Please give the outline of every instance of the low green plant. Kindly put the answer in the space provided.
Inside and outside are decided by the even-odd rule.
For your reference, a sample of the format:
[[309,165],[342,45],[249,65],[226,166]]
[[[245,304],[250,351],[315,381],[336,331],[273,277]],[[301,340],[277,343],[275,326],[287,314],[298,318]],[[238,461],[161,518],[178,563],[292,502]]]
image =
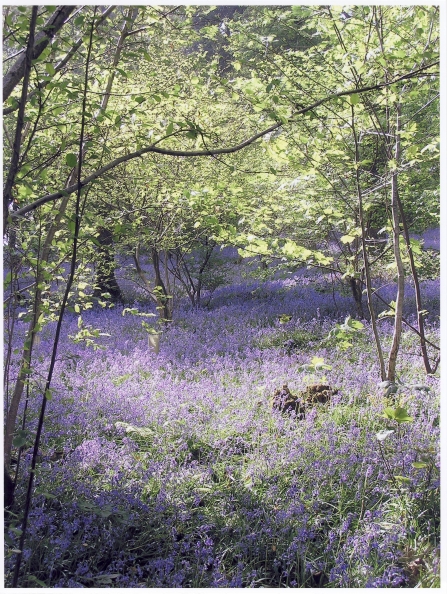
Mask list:
[[343,324],[336,323],[335,328],[332,329],[327,337],[326,341],[331,344],[334,344],[342,350],[346,350],[353,346],[353,340],[364,328],[364,324],[357,320],[352,319],[349,315],[345,320]]

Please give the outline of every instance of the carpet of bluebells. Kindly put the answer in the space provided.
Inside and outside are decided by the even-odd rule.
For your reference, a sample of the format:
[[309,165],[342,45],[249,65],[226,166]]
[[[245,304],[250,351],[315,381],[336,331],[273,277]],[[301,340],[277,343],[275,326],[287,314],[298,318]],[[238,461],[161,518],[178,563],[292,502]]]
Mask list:
[[[399,391],[385,398],[369,322],[351,336],[352,346],[344,350],[328,336],[333,326],[356,312],[350,292],[331,285],[329,277],[304,269],[265,280],[256,279],[245,264],[233,265],[233,278],[214,292],[208,307],[193,311],[186,300],[178,302],[174,320],[162,334],[158,356],[148,343],[148,334],[140,316],[123,312],[123,307],[90,309],[82,314],[83,324],[100,331],[93,344],[70,339],[78,332],[78,315],[67,313],[60,345],[51,400],[48,404],[22,567],[22,586],[83,587],[406,587],[439,585],[439,376],[425,376],[415,334],[404,328],[399,364]],[[337,390],[329,403],[312,406],[303,418],[272,408],[272,397],[285,383],[295,395],[309,385],[324,383]],[[46,376],[55,323],[44,327],[35,353],[34,390],[29,399],[28,428],[35,427],[40,400],[38,389]],[[422,282],[428,338],[439,343],[439,278]],[[16,512],[23,503],[31,450],[25,451],[20,480],[16,492]],[[399,422],[385,418],[384,408],[404,408],[411,421]],[[136,290],[127,297],[140,312],[155,311]],[[387,317],[379,323],[386,352],[391,342],[392,325]],[[413,320],[413,289],[408,285],[404,315]],[[8,549],[6,556],[6,581],[10,581],[16,555]],[[394,299],[392,283],[381,291],[387,301]],[[15,523],[11,519],[9,537],[16,543]],[[327,367],[311,363],[318,356]]]

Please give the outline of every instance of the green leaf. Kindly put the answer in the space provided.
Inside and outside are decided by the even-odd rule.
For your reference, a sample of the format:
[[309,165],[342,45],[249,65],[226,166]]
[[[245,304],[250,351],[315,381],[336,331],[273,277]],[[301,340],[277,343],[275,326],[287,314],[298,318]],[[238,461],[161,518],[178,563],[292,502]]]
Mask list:
[[340,241],[344,244],[350,243],[356,239],[356,237],[354,236],[349,235],[345,235],[340,237]]
[[47,499],[53,500],[57,500],[58,498],[58,497],[48,492],[44,491],[39,491],[38,493],[43,496]]
[[395,315],[396,307],[396,303],[395,301],[391,301],[390,304],[389,303],[391,309],[390,310],[381,312],[378,316],[379,319],[385,317],[391,317]]
[[13,445],[18,448],[22,447],[27,443],[28,439],[28,431],[26,430],[19,430],[17,434],[13,439]]
[[400,407],[399,407],[395,409],[395,420],[400,423],[401,422],[410,422],[414,419],[413,418],[409,416],[406,410]]
[[71,153],[67,154],[65,159],[66,163],[69,167],[75,167],[77,163],[77,157],[75,154]]
[[15,546],[15,544],[12,538],[8,535],[6,531],[5,531],[4,535],[4,539],[6,543],[12,550],[11,552],[16,553],[16,554],[22,552],[19,550],[14,548]]
[[284,314],[282,314],[279,319],[279,321],[281,324],[285,324],[289,322],[292,318],[292,315]]
[[174,123],[172,122],[170,122],[166,130],[166,134],[168,135],[172,134],[174,127]]
[[43,588],[47,588],[48,587],[46,583],[40,580],[34,576],[28,574],[26,579],[39,586]]
[[136,103],[140,104],[145,101],[145,97],[143,96],[137,96],[139,97],[135,97],[134,100]]
[[395,475],[394,478],[395,479],[400,482],[405,483],[407,484],[411,482],[411,479],[408,479],[410,478],[399,475]]
[[410,243],[411,249],[414,255],[415,254],[419,255],[422,253],[422,249],[421,242],[417,240],[410,238]]
[[364,328],[364,327],[363,323],[357,320],[354,320],[349,317],[348,318],[346,321],[347,325],[351,328],[358,330],[360,330]]
[[417,469],[421,469],[425,468],[429,466],[429,463],[425,462],[414,462],[413,461],[412,466]]
[[391,407],[387,407],[384,411],[384,417],[389,419],[394,420],[398,423],[406,422],[410,422],[414,419],[409,416],[406,410],[400,407],[394,409]]
[[332,366],[328,365],[324,363],[324,358],[316,356],[312,358],[311,363],[315,368],[316,369],[321,369],[332,370]]
[[384,417],[390,419],[394,419],[394,409],[391,407],[387,407],[384,411]]
[[359,103],[360,98],[359,95],[354,93],[355,94],[351,94],[348,98],[348,100],[351,105],[355,105]]
[[55,74],[55,70],[54,66],[50,63],[46,63],[45,66],[46,71],[52,76]]
[[67,222],[67,226],[70,232],[70,233],[74,235],[75,229],[75,221],[72,219],[68,219]]

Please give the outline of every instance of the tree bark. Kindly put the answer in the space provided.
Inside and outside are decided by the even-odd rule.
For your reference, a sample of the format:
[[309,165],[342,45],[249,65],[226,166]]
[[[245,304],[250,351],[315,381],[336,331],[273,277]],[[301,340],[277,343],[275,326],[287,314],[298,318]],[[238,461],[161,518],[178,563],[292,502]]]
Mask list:
[[[173,309],[173,297],[169,294],[165,283],[162,278],[160,257],[159,252],[155,247],[151,247],[151,257],[155,275],[155,282],[153,286],[146,276],[140,264],[139,249],[139,245],[137,245],[133,254],[133,257],[138,275],[142,281],[151,298],[155,304],[159,314],[160,319],[168,322],[172,321]],[[166,253],[165,256],[165,273],[168,273],[167,268]]]
[[9,509],[12,505],[14,500],[14,494],[15,484],[10,475],[8,470],[6,466],[4,466],[4,507]]
[[352,276],[349,280],[350,285],[352,294],[356,305],[357,313],[359,319],[364,319],[364,314],[362,300],[363,295],[362,288],[362,283],[360,279],[352,278]]
[[418,330],[419,332],[421,352],[427,374],[431,374],[435,372],[440,359],[438,357],[434,366],[431,365],[427,350],[427,345],[425,337],[425,331],[422,299],[419,280],[411,245],[409,231],[402,203],[398,193],[397,196],[397,201],[403,228],[403,233],[410,261],[410,265],[415,289],[415,297],[417,312]]
[[155,274],[155,295],[158,303],[157,307],[160,317],[164,322],[168,322],[172,321],[172,296],[169,295],[161,273],[160,258],[158,250],[152,246],[151,251],[151,256]]

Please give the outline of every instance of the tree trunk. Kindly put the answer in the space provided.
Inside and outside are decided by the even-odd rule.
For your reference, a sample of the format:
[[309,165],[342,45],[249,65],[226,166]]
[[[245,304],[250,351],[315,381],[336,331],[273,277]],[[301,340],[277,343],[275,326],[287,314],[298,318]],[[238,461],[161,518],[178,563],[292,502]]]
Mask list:
[[356,306],[357,311],[357,315],[360,320],[365,318],[364,314],[362,300],[363,295],[362,288],[363,285],[360,279],[350,277],[349,281],[352,293]]
[[[367,302],[370,315],[371,325],[374,336],[375,343],[380,369],[381,379],[385,381],[385,363],[374,311],[372,300],[372,289],[370,269],[366,239],[365,218],[363,204],[363,197],[360,178],[359,167],[356,167],[356,183],[359,212],[359,220],[362,233],[361,236],[361,244],[364,263],[364,267],[366,286]],[[352,121],[351,122],[355,146],[355,155],[356,165],[360,160],[359,144],[355,125],[354,110],[354,106],[351,106]]]
[[154,267],[155,277],[155,287],[154,291],[158,303],[157,307],[160,317],[164,322],[168,322],[172,321],[172,296],[169,295],[162,278],[159,253],[157,249],[153,247],[151,251],[152,262]]
[[9,472],[5,464],[4,469],[4,507],[9,509],[12,505],[14,500],[14,494],[15,484],[9,473]]
[[429,359],[425,337],[425,332],[423,312],[423,307],[419,280],[411,245],[409,231],[402,203],[397,192],[397,200],[403,228],[403,235],[405,240],[410,261],[410,265],[415,289],[415,298],[417,310],[418,329],[419,333],[421,352],[427,374],[431,374],[435,372],[438,364],[439,364],[439,356],[433,368]]
[[[402,328],[403,302],[404,300],[404,281],[405,283],[404,270],[400,248],[400,226],[399,207],[398,184],[398,176],[396,171],[394,171],[391,180],[391,209],[393,228],[393,236],[394,254],[397,271],[397,290],[393,339],[389,355],[388,364],[387,379],[392,382],[395,382],[397,357],[400,345]],[[396,133],[395,156],[396,164],[399,163],[400,151],[399,123],[400,115],[400,105],[397,105],[397,116]]]
[[99,298],[105,293],[109,293],[113,302],[123,302],[123,298],[121,290],[116,280],[115,273],[116,264],[115,263],[112,232],[108,229],[104,227],[100,227],[97,239],[100,245],[98,247],[98,256],[96,262],[96,274],[94,296]]

